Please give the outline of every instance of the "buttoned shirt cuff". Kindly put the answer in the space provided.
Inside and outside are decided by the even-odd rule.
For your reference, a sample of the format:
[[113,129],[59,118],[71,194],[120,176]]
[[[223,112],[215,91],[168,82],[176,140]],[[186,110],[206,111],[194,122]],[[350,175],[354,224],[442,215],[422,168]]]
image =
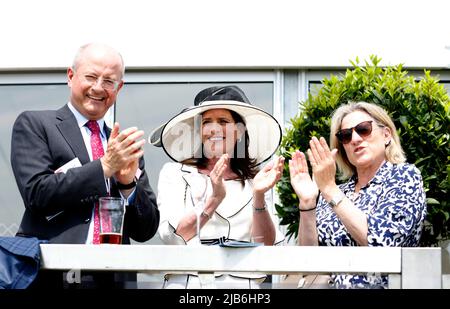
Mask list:
[[125,201],[125,206],[127,206],[134,203],[136,194],[135,195],[136,190],[136,186],[131,193],[128,197],[129,198],[125,198],[121,191],[119,189],[119,192],[122,198],[125,199],[126,203]]

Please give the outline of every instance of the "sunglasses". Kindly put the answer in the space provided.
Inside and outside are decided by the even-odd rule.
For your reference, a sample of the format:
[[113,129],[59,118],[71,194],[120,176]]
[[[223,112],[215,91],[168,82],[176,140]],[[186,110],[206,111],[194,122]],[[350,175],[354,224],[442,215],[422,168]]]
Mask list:
[[374,121],[364,121],[355,126],[355,127],[343,129],[339,130],[335,135],[339,141],[343,144],[347,144],[352,140],[353,130],[361,137],[363,138],[369,136],[372,132],[372,122]]

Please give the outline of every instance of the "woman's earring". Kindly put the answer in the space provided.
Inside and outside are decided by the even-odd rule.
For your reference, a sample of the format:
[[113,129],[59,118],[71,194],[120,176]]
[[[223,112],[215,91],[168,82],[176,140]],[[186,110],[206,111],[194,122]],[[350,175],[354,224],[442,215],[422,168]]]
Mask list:
[[389,140],[389,141],[385,143],[385,147],[387,147],[391,144],[391,140]]
[[240,143],[242,139],[243,138],[238,138],[237,142]]

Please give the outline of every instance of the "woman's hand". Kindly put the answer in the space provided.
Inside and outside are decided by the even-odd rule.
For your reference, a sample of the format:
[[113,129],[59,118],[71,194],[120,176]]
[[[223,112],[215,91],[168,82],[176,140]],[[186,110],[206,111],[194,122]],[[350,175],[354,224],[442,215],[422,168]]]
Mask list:
[[323,194],[327,192],[336,188],[336,184],[335,180],[336,174],[336,167],[335,158],[337,153],[337,149],[330,150],[324,138],[321,136],[320,141],[314,136],[310,141],[310,149],[308,149],[308,157],[312,167],[313,176],[316,183],[319,189]]
[[311,178],[309,174],[306,158],[304,153],[297,150],[292,154],[292,158],[289,162],[290,180],[292,186],[294,190],[298,197],[300,204],[299,208],[302,209],[303,206],[307,208],[311,208],[310,204],[314,204],[318,195],[318,188],[315,182]]
[[284,157],[276,157],[262,169],[258,173],[253,180],[253,190],[255,194],[263,194],[267,191],[271,189],[277,183],[281,177],[283,169],[284,163]]
[[218,160],[213,168],[210,173],[210,178],[212,186],[212,198],[213,198],[220,202],[225,198],[226,194],[225,184],[223,177],[226,170],[229,164],[229,158],[228,154],[223,154],[219,160]]

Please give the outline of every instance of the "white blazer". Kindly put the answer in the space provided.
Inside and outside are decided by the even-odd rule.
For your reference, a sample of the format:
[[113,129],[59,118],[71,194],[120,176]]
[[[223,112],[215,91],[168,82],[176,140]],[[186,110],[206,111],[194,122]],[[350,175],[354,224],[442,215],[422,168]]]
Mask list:
[[[209,176],[199,173],[197,168],[179,163],[165,163],[159,175],[157,200],[160,216],[159,235],[164,243],[170,245],[184,245],[192,243],[198,244],[197,235],[187,242],[180,236],[175,233],[177,227],[182,217],[188,212],[192,212],[199,205],[200,195],[206,190],[206,196],[210,196],[212,192],[211,182]],[[244,186],[237,180],[225,180],[227,194],[225,198],[200,231],[201,239],[213,239],[223,237],[245,241],[251,241],[251,232],[253,213],[253,193],[251,180],[246,180]],[[272,201],[272,189],[265,193],[266,206],[271,216],[276,232],[275,244],[279,244],[284,240],[284,236],[279,229],[278,219],[274,216]]]

